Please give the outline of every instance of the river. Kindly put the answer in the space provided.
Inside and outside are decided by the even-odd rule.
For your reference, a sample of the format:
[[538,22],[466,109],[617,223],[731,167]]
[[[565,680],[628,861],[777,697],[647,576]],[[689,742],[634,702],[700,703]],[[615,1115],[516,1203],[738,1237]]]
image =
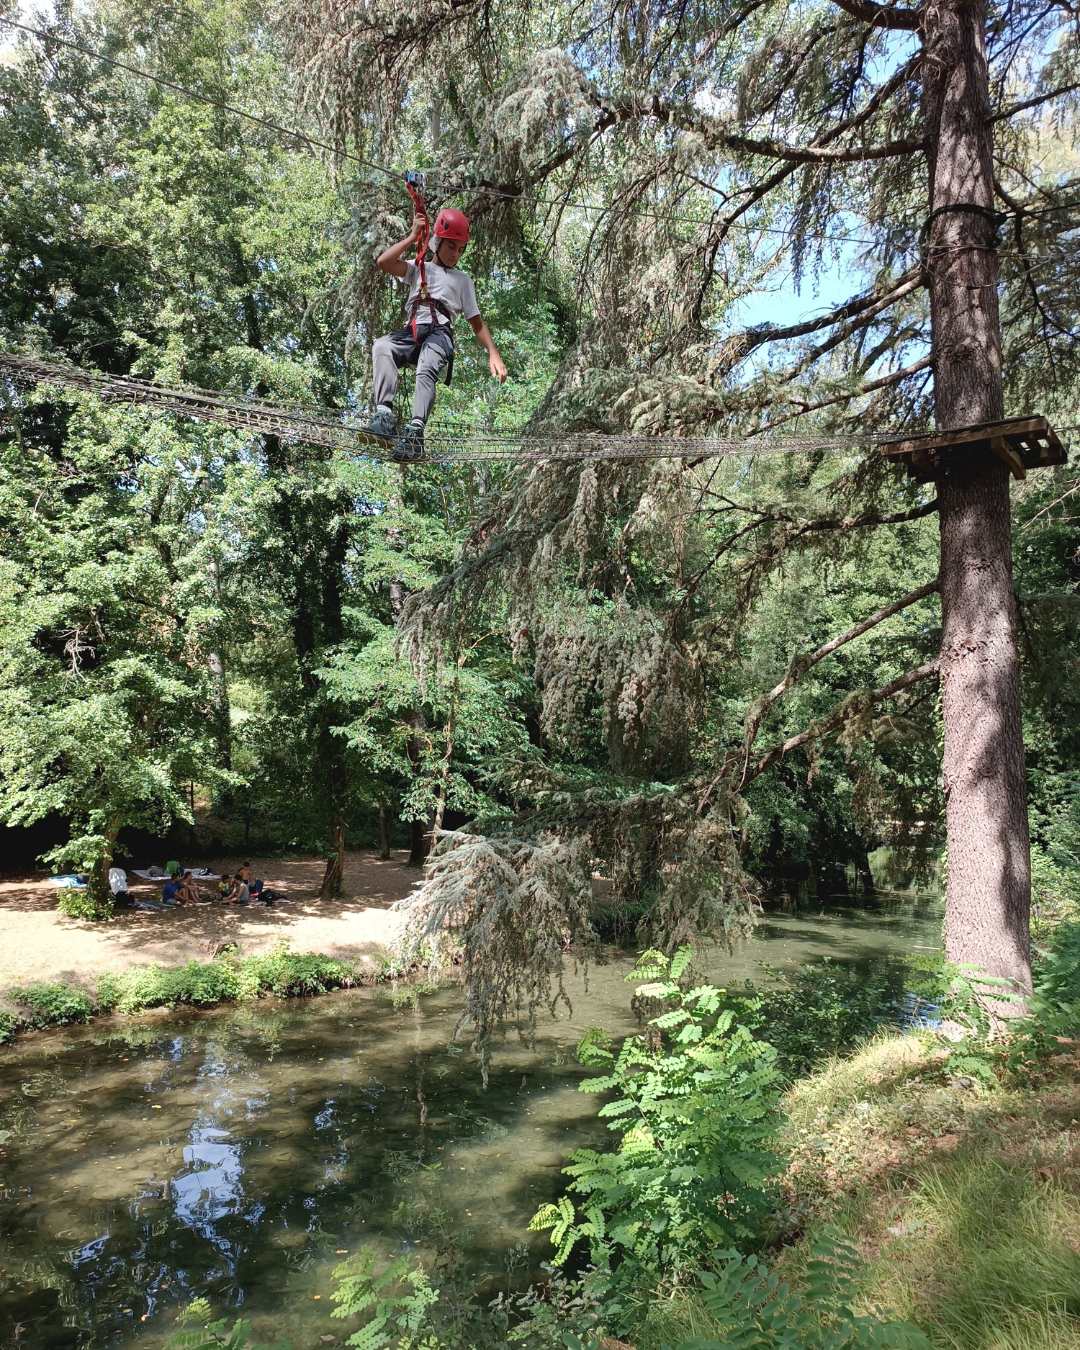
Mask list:
[[[467,1050],[450,1042],[462,996],[453,986],[398,1008],[386,986],[291,1002],[268,1001],[201,1012],[170,1011],[41,1034],[0,1051],[0,1345],[28,1350],[83,1350],[104,1346],[159,1348],[174,1329],[177,1308],[198,1295],[208,1298],[218,1315],[249,1317],[257,1339],[286,1340],[297,1350],[343,1344],[352,1328],[330,1317],[333,1267],[363,1244],[424,1255],[451,1246],[466,1261],[482,1291],[493,1294],[545,1254],[546,1236],[524,1240],[530,1214],[559,1190],[559,1168],[575,1145],[599,1141],[594,1098],[578,1093],[574,1046],[587,1027],[632,1032],[626,956],[592,968],[587,986],[571,978],[572,1015],[541,1023],[535,1050],[511,1037],[496,1053],[487,1091]],[[873,963],[939,947],[940,905],[908,898],[867,910],[832,909],[820,914],[770,915],[735,953],[712,951],[706,963],[714,981],[731,984],[760,975],[762,964],[788,969],[818,957]]]

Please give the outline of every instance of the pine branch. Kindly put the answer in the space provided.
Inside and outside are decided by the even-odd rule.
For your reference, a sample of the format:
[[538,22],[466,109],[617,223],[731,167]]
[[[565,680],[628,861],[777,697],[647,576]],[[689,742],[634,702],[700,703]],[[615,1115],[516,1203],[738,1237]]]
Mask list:
[[598,124],[605,119],[607,125],[652,119],[701,136],[711,148],[721,148],[778,159],[793,164],[851,163],[904,156],[925,149],[925,140],[921,138],[889,142],[879,146],[859,146],[835,149],[812,142],[804,147],[769,138],[761,139],[732,132],[727,124],[704,113],[694,105],[673,103],[656,94],[641,98],[597,99],[601,112]]
[[1073,83],[1027,99],[988,115],[986,121],[992,124],[1009,118],[1019,113],[1041,105],[1055,98],[1080,90],[1080,83]]
[[[764,424],[759,430],[764,434],[787,422],[813,411],[817,411],[841,403],[849,402],[864,395],[901,382],[908,377],[932,366],[933,357],[925,357],[888,375],[864,383],[853,391],[846,391],[812,402],[797,402],[794,411],[772,419]],[[768,392],[761,402],[762,407],[767,402],[775,401],[775,392]]]
[[1041,338],[1046,352],[1053,383],[1057,384],[1057,368],[1048,330],[1052,328],[1060,335],[1071,341],[1075,341],[1078,335],[1058,322],[1044,304],[1035,275],[1035,265],[1028,251],[1024,234],[1024,218],[1032,214],[1023,204],[1011,196],[995,176],[994,183],[995,191],[1012,213],[1015,239],[1022,263],[1025,280],[1042,327]]
[[[786,326],[762,324],[726,339],[725,345],[734,349],[740,362],[761,345],[805,336],[840,323],[858,319],[858,323],[842,330],[841,342],[911,292],[925,285],[925,277],[921,266],[909,270],[883,290],[878,287],[851,298],[825,315]],[[814,360],[828,348],[814,349],[808,360]],[[805,363],[801,362],[791,372],[796,375]]]
[[898,301],[915,291],[924,288],[928,282],[926,276],[921,267],[910,271],[893,291],[886,294],[876,303],[867,306],[854,318],[843,324],[824,341],[813,347],[802,357],[779,376],[777,383],[782,385],[801,375],[813,364],[855,334],[866,328],[881,314],[892,308]]
[[[703,246],[705,261],[701,285],[691,309],[691,316],[694,323],[699,325],[706,292],[715,268],[717,254],[732,226],[755,205],[796,172],[799,166],[788,162],[764,179],[744,191],[742,200],[737,207],[712,225]],[[923,53],[917,52],[894,73],[868,100],[862,109],[817,137],[810,145],[817,147],[826,146],[865,123],[920,69]]]
[[917,31],[921,20],[919,11],[900,8],[894,6],[875,3],[871,0],[832,0],[842,9],[854,17],[862,19],[881,29]]
[[726,540],[709,560],[691,579],[673,613],[669,626],[673,628],[677,619],[710,571],[739,540],[757,528],[778,524],[794,527],[785,531],[782,547],[786,548],[796,540],[814,532],[846,532],[857,529],[905,523],[926,517],[938,510],[937,498],[906,511],[885,515],[874,512],[864,512],[857,516],[812,518],[807,520],[742,505],[721,497],[727,504],[727,508],[753,515],[755,519],[747,523]]
[[811,652],[797,657],[792,660],[784,677],[751,708],[746,720],[743,758],[744,766],[738,790],[742,789],[749,780],[750,757],[758,732],[766,714],[808,671],[841,648],[893,616],[937,591],[940,584],[936,578],[885,606]]
[[852,696],[829,714],[814,723],[804,731],[774,746],[757,760],[755,764],[744,774],[741,786],[745,786],[790,752],[835,730],[849,717],[853,701],[862,706],[870,706],[891,698],[924,679],[938,675],[938,662],[936,658],[873,690]]

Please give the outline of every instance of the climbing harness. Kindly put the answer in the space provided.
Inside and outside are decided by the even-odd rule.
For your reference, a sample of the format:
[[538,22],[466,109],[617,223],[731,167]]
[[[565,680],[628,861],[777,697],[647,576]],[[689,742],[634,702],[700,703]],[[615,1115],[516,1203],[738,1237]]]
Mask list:
[[[415,262],[419,276],[419,283],[407,324],[414,342],[421,348],[433,333],[445,330],[450,344],[450,352],[446,367],[445,384],[449,387],[452,381],[455,353],[453,326],[454,316],[445,304],[430,295],[427,279],[427,254],[431,237],[431,231],[426,203],[424,198],[425,176],[420,171],[408,170],[404,175],[406,189],[412,201],[414,213],[422,217],[423,223],[417,243]],[[421,304],[427,308],[432,322],[428,325],[418,325],[418,314]],[[444,220],[450,213],[445,210],[440,212],[436,222],[435,238],[440,237],[439,230]],[[442,314],[447,320],[446,326],[437,321],[436,314]]]

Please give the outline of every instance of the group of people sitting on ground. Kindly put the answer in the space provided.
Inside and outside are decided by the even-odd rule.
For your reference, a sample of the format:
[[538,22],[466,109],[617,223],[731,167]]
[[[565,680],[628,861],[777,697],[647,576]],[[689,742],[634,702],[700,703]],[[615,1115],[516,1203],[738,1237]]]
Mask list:
[[[160,903],[166,907],[217,902],[228,904],[246,905],[254,900],[271,906],[279,896],[267,888],[262,879],[252,879],[250,863],[244,863],[235,874],[218,879],[217,896],[204,897],[191,870],[181,868],[177,861],[169,861],[159,874],[168,878],[164,883]],[[114,867],[109,870],[109,885],[115,908],[133,907],[134,902],[129,894],[127,874],[122,868]],[[151,875],[158,869],[150,868]]]
[[222,903],[245,905],[252,901],[257,901],[271,906],[278,897],[276,893],[266,888],[262,879],[252,879],[250,863],[245,863],[231,878],[223,877],[219,882],[219,898]]

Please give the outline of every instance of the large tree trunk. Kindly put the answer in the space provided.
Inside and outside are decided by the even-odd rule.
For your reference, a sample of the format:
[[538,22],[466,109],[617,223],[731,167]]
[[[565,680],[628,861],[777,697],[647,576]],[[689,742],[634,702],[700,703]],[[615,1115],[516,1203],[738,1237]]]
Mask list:
[[[940,669],[944,729],[943,784],[946,799],[948,863],[945,939],[948,958],[1010,981],[1020,993],[1030,990],[1029,916],[1030,859],[1019,691],[1017,626],[1012,577],[1009,484],[1006,467],[986,454],[958,457],[950,453],[939,476],[942,630]],[[984,0],[933,0],[924,11],[926,97],[932,213],[928,241],[936,415],[939,428],[949,428],[999,419],[1003,414],[1002,361],[995,241]],[[1006,1016],[1022,1005],[997,1002],[996,1012]]]

